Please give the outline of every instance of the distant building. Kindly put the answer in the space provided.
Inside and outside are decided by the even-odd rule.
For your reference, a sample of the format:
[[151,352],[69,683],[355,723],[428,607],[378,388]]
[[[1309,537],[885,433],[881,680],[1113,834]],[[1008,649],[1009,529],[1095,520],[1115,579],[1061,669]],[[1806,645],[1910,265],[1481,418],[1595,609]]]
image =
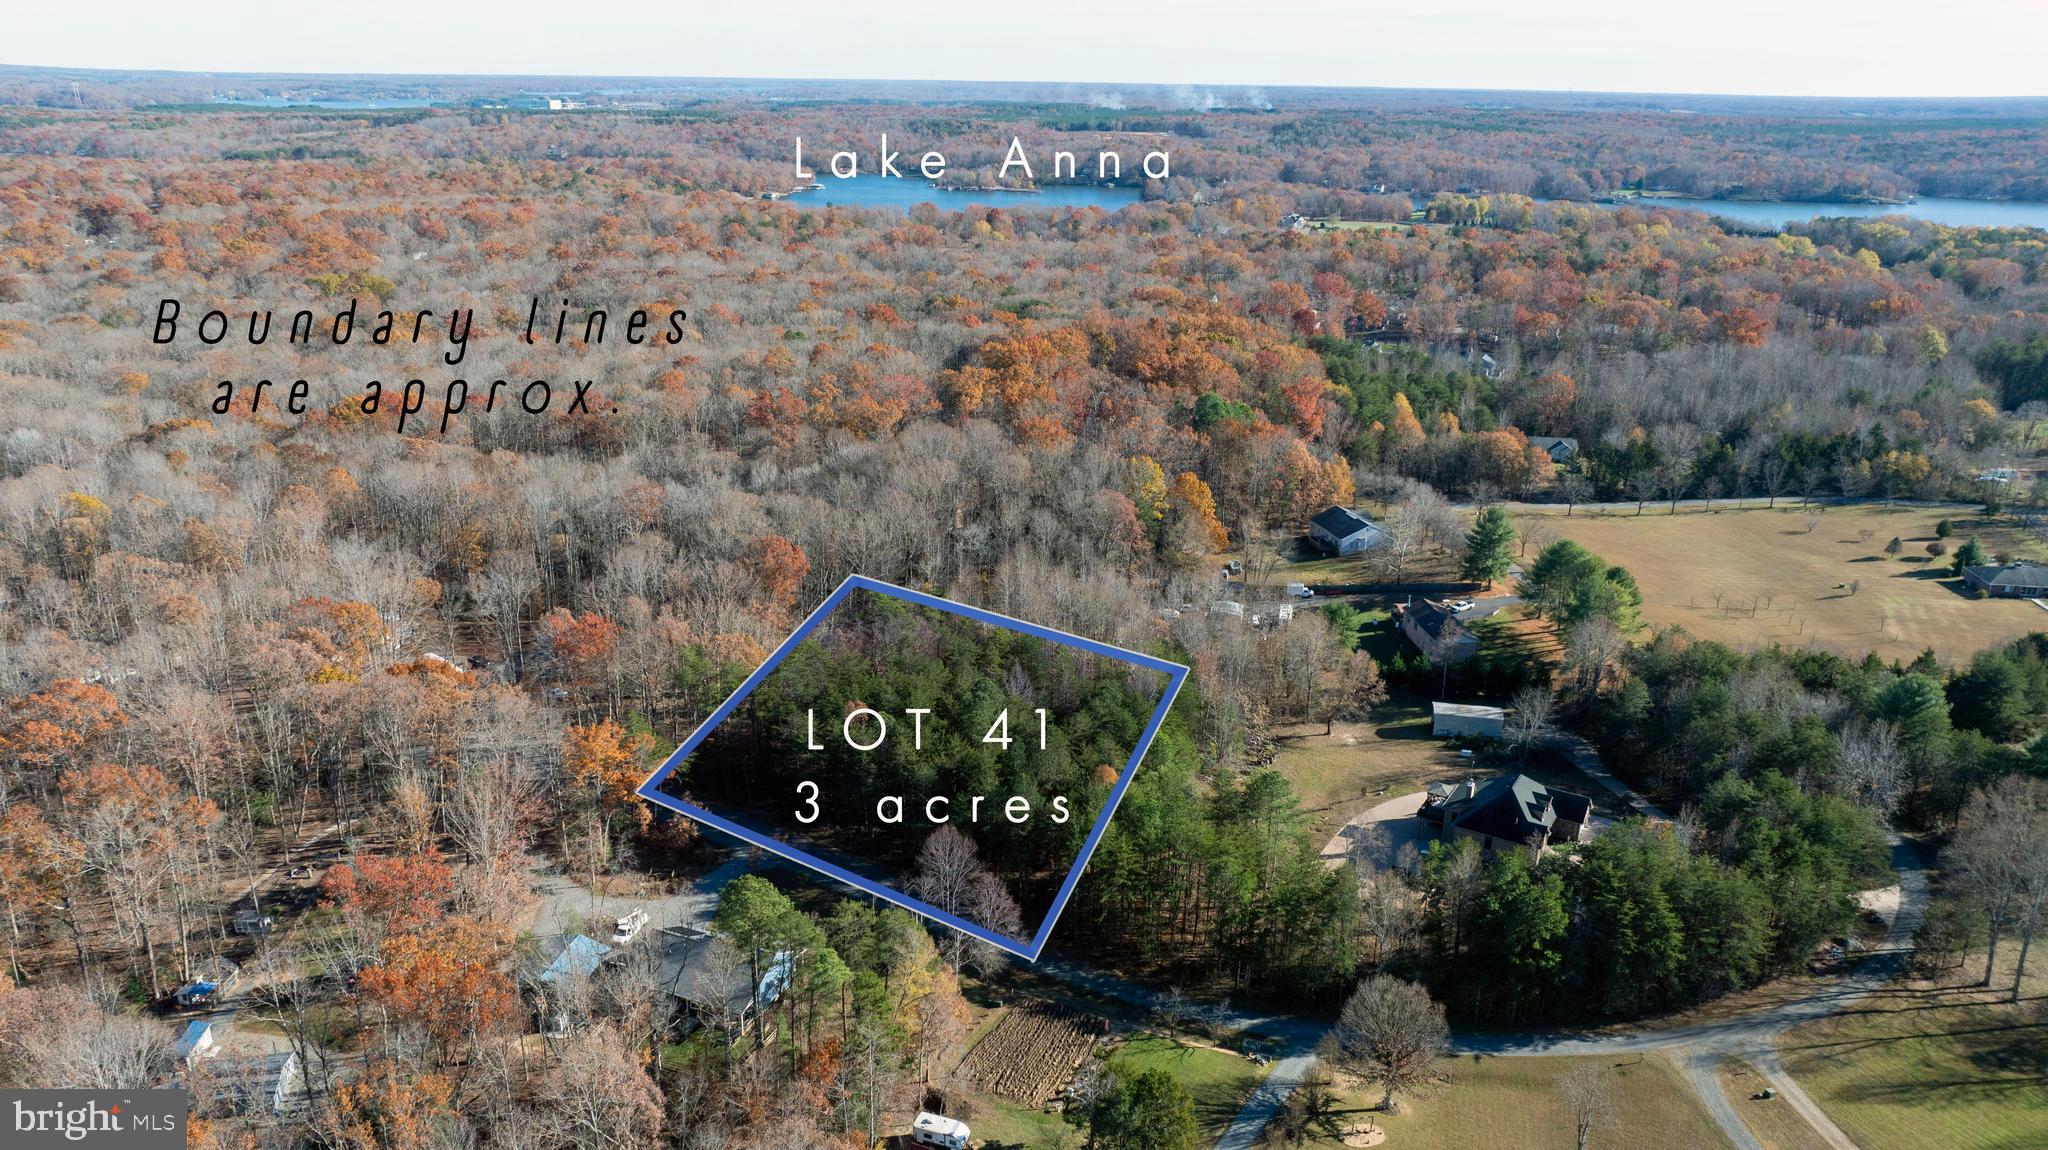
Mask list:
[[1442,605],[1426,599],[1417,599],[1401,609],[1400,629],[1415,646],[1437,664],[1456,664],[1471,658],[1479,652],[1480,640]]
[[1438,737],[1475,737],[1500,738],[1503,733],[1505,715],[1502,708],[1484,705],[1435,702],[1432,706],[1433,721],[1432,734]]
[[303,1109],[311,1102],[302,1066],[295,1051],[268,1055],[249,1065],[237,1083],[227,1092],[239,1098],[243,1112],[265,1112],[275,1115],[286,1115]]
[[233,916],[231,926],[233,933],[246,936],[268,934],[274,926],[274,917],[255,907],[244,907],[236,911]]
[[1963,573],[1966,586],[1974,590],[1981,590],[1994,597],[2033,598],[2048,598],[2048,565],[2028,559],[2009,564],[1966,567]]
[[1552,436],[1532,436],[1527,439],[1530,445],[1546,453],[1554,463],[1565,463],[1579,453],[1579,444],[1576,438]]
[[1482,784],[1476,780],[1431,785],[1418,816],[1436,826],[1444,839],[1472,838],[1486,851],[1533,844],[1543,846],[1584,841],[1590,818],[1590,801],[1583,795],[1550,788],[1526,775],[1498,776]]
[[1332,506],[1314,517],[1309,524],[1308,537],[1315,546],[1332,555],[1349,555],[1376,547],[1386,539],[1385,531],[1364,515],[1344,507]]

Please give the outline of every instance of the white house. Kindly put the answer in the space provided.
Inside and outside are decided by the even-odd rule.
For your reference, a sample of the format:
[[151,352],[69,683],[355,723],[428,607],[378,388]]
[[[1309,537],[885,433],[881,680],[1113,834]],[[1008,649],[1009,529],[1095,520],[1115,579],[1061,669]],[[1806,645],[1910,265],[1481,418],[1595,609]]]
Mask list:
[[1487,705],[1434,702],[1432,706],[1433,720],[1432,734],[1437,737],[1478,737],[1501,738],[1504,726],[1504,712],[1502,708]]
[[1310,522],[1308,533],[1310,541],[1321,550],[1334,555],[1349,555],[1378,546],[1386,537],[1385,531],[1363,514],[1347,508],[1332,506],[1314,517]]

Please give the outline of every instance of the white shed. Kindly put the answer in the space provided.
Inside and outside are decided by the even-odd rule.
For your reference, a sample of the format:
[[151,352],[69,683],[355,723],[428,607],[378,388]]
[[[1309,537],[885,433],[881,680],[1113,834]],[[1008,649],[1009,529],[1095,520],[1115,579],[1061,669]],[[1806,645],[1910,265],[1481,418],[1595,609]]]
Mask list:
[[1476,737],[1499,738],[1503,735],[1504,713],[1502,708],[1486,705],[1437,702],[1432,704],[1433,720],[1432,735],[1439,737]]

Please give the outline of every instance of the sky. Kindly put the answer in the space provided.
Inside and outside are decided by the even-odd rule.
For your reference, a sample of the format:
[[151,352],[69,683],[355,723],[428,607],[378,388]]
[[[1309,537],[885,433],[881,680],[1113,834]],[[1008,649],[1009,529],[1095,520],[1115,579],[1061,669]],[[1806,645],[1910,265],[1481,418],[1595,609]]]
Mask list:
[[1036,81],[1240,86],[1307,85],[1848,96],[2048,96],[2048,0],[1457,0],[943,0],[774,0],[746,4],[687,0],[612,6],[544,0],[402,4],[387,9],[260,0],[178,3],[159,0],[101,0],[93,4],[32,3],[16,6],[0,39],[0,64],[209,71],[519,74]]

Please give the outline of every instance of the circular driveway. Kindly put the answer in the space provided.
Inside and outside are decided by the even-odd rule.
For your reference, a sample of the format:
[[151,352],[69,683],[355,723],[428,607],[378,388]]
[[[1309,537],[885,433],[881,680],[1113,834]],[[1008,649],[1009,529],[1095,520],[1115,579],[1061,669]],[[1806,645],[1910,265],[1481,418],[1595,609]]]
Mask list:
[[1421,819],[1418,813],[1426,798],[1426,792],[1418,791],[1386,801],[1351,819],[1322,849],[1321,854],[1327,864],[1334,867],[1354,858],[1363,866],[1368,864],[1377,869],[1392,869],[1403,856],[1403,848],[1412,846],[1418,856],[1437,835],[1434,825]]

